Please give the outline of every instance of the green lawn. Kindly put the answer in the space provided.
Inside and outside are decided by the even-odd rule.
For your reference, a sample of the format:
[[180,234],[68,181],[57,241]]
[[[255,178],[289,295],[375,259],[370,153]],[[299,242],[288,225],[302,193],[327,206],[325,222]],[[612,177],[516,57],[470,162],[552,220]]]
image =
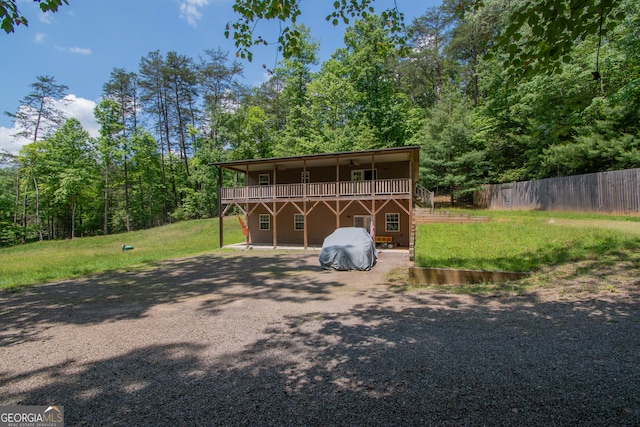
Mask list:
[[544,265],[557,264],[584,259],[589,259],[618,252],[637,251],[640,247],[640,218],[537,212],[470,211],[474,214],[491,217],[491,221],[471,224],[434,224],[418,226],[415,253],[415,266],[438,268],[458,268],[484,270],[533,271]]
[[[492,217],[490,222],[470,224],[436,224],[419,226],[415,251],[416,266],[426,267],[455,268],[488,270],[532,271],[548,265],[587,259],[597,259],[603,262],[614,262],[618,254],[634,260],[640,259],[640,218],[531,212],[469,211],[473,214]],[[219,250],[218,219],[208,219],[182,222],[148,230],[110,236],[83,238],[64,241],[40,242],[0,250],[0,289],[14,289],[30,285],[103,272],[147,268],[162,260],[191,256]],[[242,242],[244,238],[236,217],[225,218],[225,244]],[[134,246],[132,251],[121,251],[122,244]]]
[[[162,260],[196,255],[216,250],[219,245],[219,219],[207,219],[182,222],[146,230],[107,236],[80,238],[72,240],[39,242],[0,250],[0,288],[10,289],[32,284],[47,282],[102,272],[145,267]],[[225,244],[240,242],[244,239],[236,217],[227,217],[224,222]],[[122,251],[122,244],[133,246],[134,250]]]

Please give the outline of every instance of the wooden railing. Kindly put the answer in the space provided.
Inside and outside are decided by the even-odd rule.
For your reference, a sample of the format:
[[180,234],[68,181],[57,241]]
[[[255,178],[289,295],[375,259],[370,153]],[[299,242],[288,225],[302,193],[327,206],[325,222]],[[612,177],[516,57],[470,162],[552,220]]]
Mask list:
[[434,211],[435,204],[434,196],[434,192],[426,189],[419,184],[416,184],[415,193],[415,197],[418,203],[422,207],[429,207],[431,211]]
[[237,201],[252,201],[282,199],[309,199],[370,196],[377,196],[412,195],[411,179],[390,179],[388,180],[311,183],[282,184],[228,188],[222,188],[222,203]]

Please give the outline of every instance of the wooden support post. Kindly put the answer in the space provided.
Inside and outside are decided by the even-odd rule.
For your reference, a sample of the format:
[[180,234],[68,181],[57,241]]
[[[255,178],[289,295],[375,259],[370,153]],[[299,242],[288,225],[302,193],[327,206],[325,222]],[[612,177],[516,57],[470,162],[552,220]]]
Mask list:
[[277,209],[277,203],[274,197],[273,206],[272,220],[273,224],[273,238],[272,236],[273,242],[273,248],[276,249],[277,247],[277,214],[278,216]]
[[336,211],[336,229],[340,228],[340,200],[338,199],[339,195],[339,191],[340,171],[339,158],[336,158],[336,179],[335,186],[336,208],[335,213]]
[[306,178],[307,177],[306,158],[303,162],[303,173],[301,177],[301,181],[303,182],[303,243],[305,251],[308,247],[308,221],[307,214],[308,216],[307,207],[307,191],[309,183]]
[[224,230],[223,224],[222,201],[222,168],[219,164],[218,167],[218,203],[219,225],[219,248],[222,248],[224,244],[223,230]]

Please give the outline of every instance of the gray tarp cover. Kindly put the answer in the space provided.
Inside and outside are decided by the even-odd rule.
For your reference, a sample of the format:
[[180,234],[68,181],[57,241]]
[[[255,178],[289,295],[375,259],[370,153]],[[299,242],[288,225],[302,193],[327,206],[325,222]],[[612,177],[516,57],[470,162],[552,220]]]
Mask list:
[[337,229],[324,240],[319,259],[321,266],[326,269],[332,268],[338,270],[369,270],[376,264],[376,252],[374,243],[368,232],[364,228],[352,227],[346,227]]

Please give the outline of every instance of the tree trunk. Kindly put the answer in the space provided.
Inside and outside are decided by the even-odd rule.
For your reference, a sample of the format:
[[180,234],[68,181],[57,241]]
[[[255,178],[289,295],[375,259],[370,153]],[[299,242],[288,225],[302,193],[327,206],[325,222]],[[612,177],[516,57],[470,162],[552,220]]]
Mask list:
[[71,205],[71,239],[73,240],[75,237],[75,225],[76,205],[76,200],[75,195],[72,195]]
[[124,165],[125,189],[125,204],[126,224],[126,228],[127,232],[131,231],[130,219],[129,196],[128,164],[128,160],[126,152],[126,148],[125,146]]
[[187,181],[190,175],[189,170],[188,158],[186,147],[186,139],[184,133],[184,123],[182,115],[182,110],[180,106],[179,98],[178,86],[176,82],[175,86],[176,104],[176,109],[178,120],[179,138],[179,142],[181,157],[184,163]]
[[126,231],[129,232],[131,231],[130,220],[129,197],[128,163],[127,146],[126,118],[124,106],[125,104],[123,100],[122,105],[122,115],[123,131],[124,165],[125,191],[125,207]]
[[22,244],[26,244],[26,236],[28,219],[27,218],[27,198],[28,184],[28,180],[26,180],[25,185],[25,189],[23,195],[22,217],[22,221],[21,221],[23,229],[22,237],[21,240]]
[[39,241],[43,241],[43,237],[39,208],[39,190],[36,179],[35,174],[32,173],[32,175],[36,197],[36,207],[35,205],[36,213],[36,225],[38,229],[39,237]]
[[103,234],[106,236],[108,233],[108,208],[109,202],[108,204],[109,190],[109,170],[108,163],[106,168],[105,175],[105,185],[104,208],[104,215]]
[[16,171],[16,194],[14,212],[14,217],[13,222],[17,227],[18,221],[18,213],[20,205],[20,185],[19,168],[17,168]]
[[172,151],[171,149],[169,124],[168,119],[168,112],[166,109],[166,105],[165,103],[164,119],[166,136],[167,140],[167,146],[169,162],[169,166],[172,183],[172,187],[173,193],[174,203],[173,207],[176,208],[178,205],[177,189],[176,186],[175,174],[173,166]]

